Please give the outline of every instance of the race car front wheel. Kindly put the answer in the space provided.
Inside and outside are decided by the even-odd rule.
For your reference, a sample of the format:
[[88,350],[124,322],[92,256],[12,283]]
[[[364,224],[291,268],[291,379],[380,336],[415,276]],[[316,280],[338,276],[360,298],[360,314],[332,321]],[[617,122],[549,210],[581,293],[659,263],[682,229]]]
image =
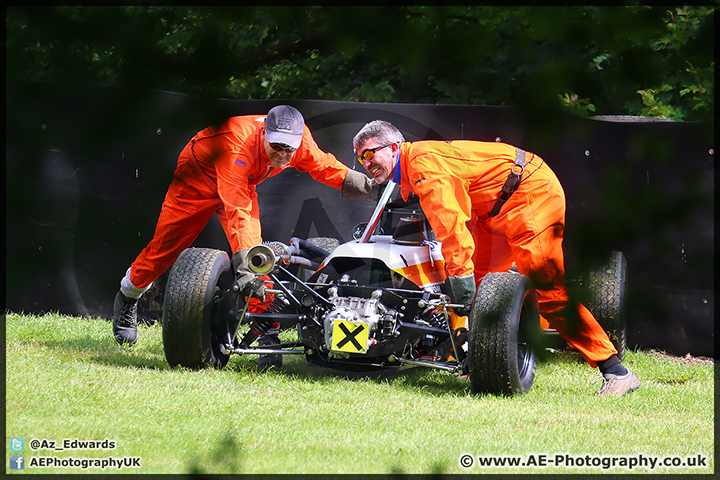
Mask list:
[[231,287],[234,279],[230,259],[227,253],[219,250],[200,248],[188,248],[181,253],[170,272],[166,288],[163,309],[162,326],[163,342],[166,359],[171,366],[177,365],[194,369],[210,367],[221,368],[227,364],[229,356],[224,353],[223,345],[228,342],[230,327],[227,320],[227,313],[222,311],[221,295]]
[[528,392],[531,387],[535,377],[537,361],[534,349],[539,328],[539,319],[537,297],[526,276],[511,272],[488,273],[481,281],[476,293],[469,319],[470,330],[468,347],[469,377],[473,393],[486,393],[512,395]]

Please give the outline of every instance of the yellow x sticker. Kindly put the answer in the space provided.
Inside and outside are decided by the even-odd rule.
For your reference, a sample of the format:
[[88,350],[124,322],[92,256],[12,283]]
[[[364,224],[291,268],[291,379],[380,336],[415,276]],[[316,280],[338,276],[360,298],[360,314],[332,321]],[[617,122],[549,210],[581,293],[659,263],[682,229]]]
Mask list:
[[331,350],[355,353],[366,353],[369,333],[369,325],[361,322],[352,322],[340,320],[334,320]]

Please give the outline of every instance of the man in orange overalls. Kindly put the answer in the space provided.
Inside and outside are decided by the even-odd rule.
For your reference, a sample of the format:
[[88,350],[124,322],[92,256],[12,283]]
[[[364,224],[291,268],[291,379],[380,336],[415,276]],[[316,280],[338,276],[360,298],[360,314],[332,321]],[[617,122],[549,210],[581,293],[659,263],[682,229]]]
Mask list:
[[637,376],[623,366],[617,356],[617,351],[603,329],[586,307],[580,304],[571,305],[564,279],[564,257],[562,246],[565,216],[565,201],[563,189],[550,167],[538,156],[504,143],[469,141],[431,141],[405,142],[403,135],[390,123],[378,120],[364,126],[353,139],[353,146],[364,166],[379,185],[391,180],[400,185],[402,197],[406,200],[411,192],[417,196],[437,239],[441,242],[449,282],[455,303],[471,304],[480,279],[488,272],[507,271],[515,264],[519,272],[527,276],[537,291],[540,314],[571,344],[580,351],[590,367],[599,367],[604,379],[600,395],[621,395],[639,388],[640,382]]
[[[213,215],[217,214],[233,253],[233,266],[242,271],[244,255],[250,247],[262,242],[260,219],[256,185],[290,167],[309,173],[314,179],[341,191],[341,196],[348,198],[362,198],[369,194],[373,182],[363,174],[349,169],[331,154],[323,152],[315,142],[299,111],[290,106],[282,105],[271,109],[267,115],[255,115],[232,117],[223,124],[209,127],[196,134],[181,152],[172,182],[166,195],[153,238],[132,264],[121,281],[114,303],[113,334],[118,343],[134,344],[137,339],[137,301],[156,279],[174,263],[182,251],[191,245]],[[253,277],[240,270],[237,278],[248,281]]]

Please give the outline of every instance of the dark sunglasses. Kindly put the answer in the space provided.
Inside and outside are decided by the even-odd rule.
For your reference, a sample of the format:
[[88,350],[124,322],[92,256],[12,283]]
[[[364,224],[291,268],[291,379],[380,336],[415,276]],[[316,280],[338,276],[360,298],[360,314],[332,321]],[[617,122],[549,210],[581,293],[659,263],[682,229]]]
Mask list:
[[358,160],[362,165],[366,161],[372,159],[374,156],[376,151],[389,146],[395,142],[392,142],[387,144],[370,149],[365,150],[358,156]]
[[269,144],[273,150],[278,151],[283,151],[287,153],[292,153],[297,149],[290,146],[278,143],[269,143]]

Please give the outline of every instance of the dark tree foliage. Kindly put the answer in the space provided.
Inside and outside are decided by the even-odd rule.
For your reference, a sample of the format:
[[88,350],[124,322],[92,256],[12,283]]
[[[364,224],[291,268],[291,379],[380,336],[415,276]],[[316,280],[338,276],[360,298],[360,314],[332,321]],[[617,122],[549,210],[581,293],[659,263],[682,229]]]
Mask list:
[[578,114],[646,115],[682,120],[712,120],[714,112],[714,6],[665,7],[623,6],[361,6],[264,6],[242,7],[136,6],[24,7],[6,7],[6,57],[7,79],[117,85],[166,90],[205,96],[244,99],[296,98],[380,102],[441,103],[489,105],[519,105],[540,110],[560,107]]

